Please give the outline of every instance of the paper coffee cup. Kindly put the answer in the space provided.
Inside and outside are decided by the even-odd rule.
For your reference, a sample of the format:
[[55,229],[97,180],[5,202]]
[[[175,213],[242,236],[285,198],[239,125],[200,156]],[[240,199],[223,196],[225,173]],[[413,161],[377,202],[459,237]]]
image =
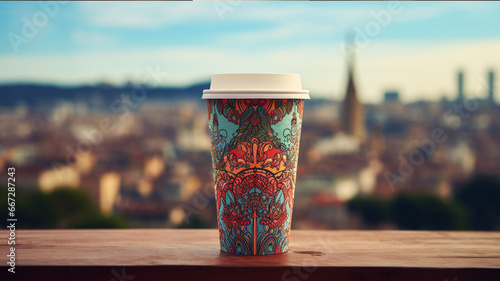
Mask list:
[[210,138],[212,143],[212,157],[215,185],[219,234],[222,251],[242,255],[263,255],[283,253],[287,251],[291,221],[303,110],[304,99],[309,99],[309,92],[302,88],[299,74],[213,74],[210,89],[203,91],[203,99],[207,99]]

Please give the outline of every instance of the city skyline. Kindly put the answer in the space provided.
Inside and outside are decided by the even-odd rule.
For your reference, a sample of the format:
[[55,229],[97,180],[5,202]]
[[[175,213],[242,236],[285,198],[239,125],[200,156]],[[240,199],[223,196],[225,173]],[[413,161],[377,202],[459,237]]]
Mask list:
[[[93,84],[104,82],[120,85],[129,81],[140,83],[146,69],[158,67],[168,74],[162,86],[182,86],[209,81],[210,73],[233,72],[294,72],[302,74],[304,87],[310,89],[313,96],[342,100],[347,79],[343,50],[345,33],[353,33],[358,39],[357,70],[359,98],[364,103],[379,103],[385,91],[398,91],[403,102],[422,100],[439,100],[444,96],[453,101],[457,95],[456,74],[461,69],[464,73],[464,95],[469,99],[477,88],[487,81],[489,71],[499,72],[500,57],[494,55],[500,48],[500,19],[495,16],[500,10],[498,3],[398,3],[285,3],[239,2],[233,6],[218,6],[213,3],[157,3],[145,6],[140,3],[124,3],[118,7],[105,3],[67,3],[48,7],[36,2],[22,3],[0,3],[1,31],[4,38],[0,44],[0,83],[31,82],[67,85]],[[40,26],[31,38],[22,37],[26,22],[32,22],[36,14],[42,21],[46,15],[46,23]],[[484,92],[482,98],[487,98],[486,85]]]

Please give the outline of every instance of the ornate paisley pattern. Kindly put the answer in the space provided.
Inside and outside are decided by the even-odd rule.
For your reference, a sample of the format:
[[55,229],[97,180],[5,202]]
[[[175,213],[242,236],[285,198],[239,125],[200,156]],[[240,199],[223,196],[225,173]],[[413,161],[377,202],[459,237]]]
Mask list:
[[225,252],[246,255],[263,255],[281,253],[288,251],[288,238],[290,229],[302,115],[303,100],[287,99],[219,99],[217,100],[207,100],[209,123],[209,131],[212,142],[212,152],[221,248]]

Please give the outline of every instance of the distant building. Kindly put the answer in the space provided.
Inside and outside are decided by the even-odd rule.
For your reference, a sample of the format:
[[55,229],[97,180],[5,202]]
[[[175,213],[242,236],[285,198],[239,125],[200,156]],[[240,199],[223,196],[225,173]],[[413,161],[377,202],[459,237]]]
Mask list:
[[73,188],[78,188],[81,184],[81,175],[79,171],[68,166],[62,166],[54,169],[46,170],[41,173],[38,178],[38,185],[40,189],[44,192],[50,192],[60,187]]
[[108,172],[103,174],[100,178],[99,183],[99,198],[98,198],[100,210],[105,214],[108,215],[112,214],[117,201],[119,199],[121,186],[121,177],[118,173],[112,172]]
[[488,74],[488,101],[492,103],[494,103],[495,102],[494,97],[494,74],[493,70],[490,70]]
[[457,80],[457,86],[458,90],[457,101],[460,102],[464,101],[464,82],[463,80],[464,76],[463,71],[459,71],[458,73]]
[[364,120],[364,113],[363,106],[360,102],[358,98],[354,80],[354,52],[351,52],[351,55],[347,64],[348,68],[348,77],[346,93],[343,105],[343,118],[342,122],[343,126],[343,131],[349,135],[353,136],[361,142],[364,141],[366,136]]
[[384,95],[384,102],[387,103],[399,102],[399,93],[396,91],[387,91]]
[[371,135],[370,144],[372,153],[377,156],[381,155],[385,149],[385,141],[383,132],[383,128],[381,124],[374,124],[371,129]]

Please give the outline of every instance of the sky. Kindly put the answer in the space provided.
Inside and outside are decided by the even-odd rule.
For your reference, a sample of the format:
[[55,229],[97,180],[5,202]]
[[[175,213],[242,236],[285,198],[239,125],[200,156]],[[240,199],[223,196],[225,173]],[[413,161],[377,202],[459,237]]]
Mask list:
[[0,83],[34,82],[67,85],[92,84],[104,82],[120,85],[128,81],[142,84],[148,77],[148,69],[157,69],[166,74],[159,80],[161,85],[184,86],[209,80],[212,73],[244,72],[301,73],[304,88],[309,89],[312,97],[343,99],[346,85],[346,36],[353,39],[347,43],[356,54],[355,77],[361,100],[368,103],[381,102],[385,91],[398,90],[403,101],[438,100],[443,97],[454,98],[457,92],[456,77],[459,70],[464,70],[466,96],[481,92],[489,70],[494,70],[499,81],[500,70],[500,2],[437,3],[416,1],[404,2],[245,2],[202,1],[194,2],[51,2],[0,2]]

